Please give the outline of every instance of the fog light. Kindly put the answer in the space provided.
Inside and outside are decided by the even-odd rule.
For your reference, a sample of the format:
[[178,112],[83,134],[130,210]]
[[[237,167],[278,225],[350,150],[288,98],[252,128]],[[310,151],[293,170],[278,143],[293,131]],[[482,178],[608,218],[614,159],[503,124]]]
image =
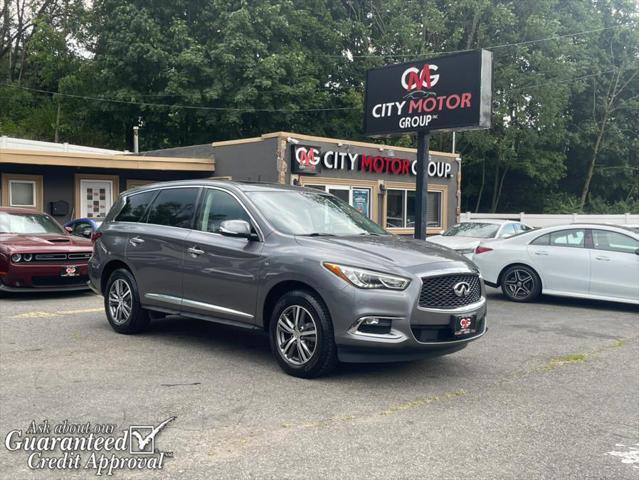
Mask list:
[[29,262],[33,259],[32,254],[25,254],[23,255],[23,259],[25,262]]
[[358,331],[363,333],[378,334],[382,335],[385,334],[389,334],[391,330],[392,320],[388,318],[372,317],[365,317],[360,320]]
[[19,263],[22,258],[21,254],[14,254],[11,256],[11,260],[15,263]]

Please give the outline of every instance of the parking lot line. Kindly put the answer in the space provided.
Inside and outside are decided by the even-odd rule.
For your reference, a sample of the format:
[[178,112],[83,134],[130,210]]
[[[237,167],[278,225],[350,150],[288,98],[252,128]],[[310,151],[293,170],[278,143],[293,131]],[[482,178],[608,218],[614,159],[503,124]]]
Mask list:
[[91,308],[72,310],[54,312],[38,311],[25,312],[17,315],[12,316],[11,318],[42,318],[57,317],[67,315],[87,313],[94,313],[101,312],[104,310],[101,306],[100,308]]

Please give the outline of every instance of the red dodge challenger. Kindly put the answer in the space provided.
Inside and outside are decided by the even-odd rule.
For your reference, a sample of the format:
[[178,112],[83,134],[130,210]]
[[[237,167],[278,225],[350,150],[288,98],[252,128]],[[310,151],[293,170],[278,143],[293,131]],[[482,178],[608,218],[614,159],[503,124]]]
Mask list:
[[0,292],[47,291],[66,291],[88,289],[88,261],[92,253],[92,244],[90,240],[71,235],[50,216],[34,210],[15,208],[0,208]]

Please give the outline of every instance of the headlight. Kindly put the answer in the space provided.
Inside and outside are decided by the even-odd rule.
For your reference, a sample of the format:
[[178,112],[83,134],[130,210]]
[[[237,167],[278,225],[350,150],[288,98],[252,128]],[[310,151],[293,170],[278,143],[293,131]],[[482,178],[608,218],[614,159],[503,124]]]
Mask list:
[[11,254],[11,260],[15,263],[19,263],[22,258],[21,254],[13,254],[12,256]]
[[30,262],[31,261],[33,257],[32,254],[24,254],[23,256],[23,260],[26,262]]
[[324,267],[345,281],[359,288],[368,289],[379,289],[402,290],[406,289],[411,280],[406,278],[377,272],[364,269],[325,262]]

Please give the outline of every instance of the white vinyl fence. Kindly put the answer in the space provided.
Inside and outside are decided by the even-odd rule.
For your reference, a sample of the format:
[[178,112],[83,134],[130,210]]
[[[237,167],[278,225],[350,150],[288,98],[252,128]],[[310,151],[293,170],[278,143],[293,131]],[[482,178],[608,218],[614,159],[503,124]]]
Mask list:
[[501,214],[497,214],[475,213],[467,212],[461,214],[460,221],[476,220],[481,219],[490,219],[513,220],[520,221],[532,227],[543,227],[566,224],[577,223],[593,223],[623,225],[639,225],[639,214],[632,214],[628,213],[613,215],[564,214],[531,214],[527,213]]

